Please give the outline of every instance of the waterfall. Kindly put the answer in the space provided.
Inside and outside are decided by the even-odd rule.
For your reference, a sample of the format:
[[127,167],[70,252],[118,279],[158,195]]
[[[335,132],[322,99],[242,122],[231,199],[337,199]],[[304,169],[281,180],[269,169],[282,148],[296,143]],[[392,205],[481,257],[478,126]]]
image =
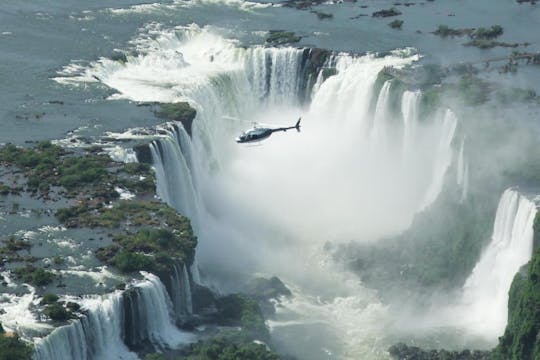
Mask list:
[[171,288],[171,295],[174,311],[177,318],[181,318],[186,315],[190,315],[193,313],[192,298],[189,275],[185,264],[180,265],[174,264],[172,272],[170,276]]
[[451,110],[447,109],[442,117],[440,129],[437,137],[438,141],[435,150],[436,161],[434,162],[432,176],[432,181],[425,194],[422,209],[426,208],[433,203],[441,192],[443,187],[446,173],[452,162],[453,154],[452,147],[451,147],[457,124],[457,118]]
[[479,328],[479,332],[490,334],[495,338],[503,333],[507,320],[507,314],[508,292],[514,276],[521,266],[528,262],[532,256],[533,242],[533,223],[537,210],[534,203],[514,189],[506,189],[503,194],[498,206],[491,240],[464,286],[463,300],[468,310],[468,321],[475,322]]
[[[82,299],[82,309],[86,312],[80,319],[72,321],[69,325],[61,326],[45,337],[36,341],[35,346],[34,360],[55,360],[62,359],[79,360],[138,359],[137,355],[129,351],[128,346],[136,348],[148,340],[155,348],[175,347],[187,343],[191,340],[191,336],[177,329],[173,323],[172,307],[164,286],[156,276],[148,273],[144,273],[145,280],[140,282],[125,292],[117,292],[96,298]],[[188,309],[192,304],[188,301]]]
[[371,130],[370,137],[371,142],[379,148],[385,148],[387,144],[387,131],[386,127],[389,116],[389,112],[390,108],[389,102],[391,83],[391,81],[386,81],[380,91],[376,105],[375,110],[372,128]]
[[258,102],[266,104],[279,104],[292,105],[297,103],[297,96],[291,96],[291,94],[298,95],[300,90],[301,75],[301,63],[303,51],[295,48],[285,48],[281,49],[275,48],[255,47],[248,50],[245,59],[245,66],[248,80]]
[[175,208],[181,213],[191,217],[193,225],[196,229],[198,216],[200,211],[200,204],[199,195],[195,187],[192,168],[188,167],[192,162],[189,156],[189,150],[182,151],[180,140],[185,133],[185,129],[178,127],[171,127],[166,130],[166,136],[154,141],[150,145],[153,166],[155,170],[157,181],[157,194],[166,203]]
[[465,158],[464,152],[465,144],[465,138],[462,138],[461,144],[458,157],[456,179],[458,185],[462,189],[461,200],[462,202],[466,199],[468,191],[468,187],[469,179],[468,180],[469,172],[469,168],[468,163]]
[[191,336],[177,329],[174,324],[174,310],[165,288],[157,276],[149,273],[143,273],[145,280],[129,291],[124,292],[124,303],[125,301],[124,314],[125,319],[124,328],[124,342],[129,346],[136,348],[148,341],[157,349],[174,348],[183,343],[186,343],[190,341]]
[[421,97],[421,93],[418,91],[405,91],[402,96],[401,110],[403,119],[403,137],[402,142],[403,144],[402,149],[404,164],[408,163],[410,157],[413,156],[412,152],[417,133],[418,123],[418,109]]
[[85,300],[82,309],[86,311],[86,315],[68,325],[57,328],[49,335],[36,341],[35,348],[34,360],[46,360],[69,359],[74,360],[125,359],[139,359],[136,355],[130,352],[123,342],[123,323],[122,310],[123,304],[121,292],[116,292],[113,294],[97,298]]

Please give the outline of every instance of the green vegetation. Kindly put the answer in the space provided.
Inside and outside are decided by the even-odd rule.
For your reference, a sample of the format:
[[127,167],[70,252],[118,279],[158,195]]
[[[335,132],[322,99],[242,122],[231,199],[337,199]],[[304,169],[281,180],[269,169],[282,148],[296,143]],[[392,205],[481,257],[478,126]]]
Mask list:
[[[133,165],[129,164],[114,163],[108,156],[93,153],[91,148],[90,153],[76,155],[67,153],[60,147],[49,142],[42,142],[33,148],[22,148],[9,144],[0,148],[0,164],[7,166],[15,166],[23,170],[26,180],[26,187],[28,191],[46,194],[51,190],[51,186],[61,186],[68,190],[67,197],[73,197],[83,192],[94,198],[100,198],[102,202],[117,198],[119,194],[113,189],[116,185],[136,193],[147,193],[154,190],[154,178],[153,173],[149,166],[144,164]],[[17,187],[11,187],[7,184],[0,184],[0,194],[16,193],[21,190]]]
[[262,313],[256,301],[246,295],[238,294],[233,294],[217,299],[217,306],[219,314],[218,322],[222,325],[231,326],[241,326],[243,331],[250,337],[266,339],[269,335]]
[[318,19],[322,20],[326,19],[330,19],[333,18],[333,14],[329,13],[320,12],[318,11],[313,12],[317,15]]
[[11,191],[11,187],[7,185],[0,182],[0,195],[4,196],[9,195]]
[[44,310],[44,314],[46,315],[54,321],[64,322],[74,317],[74,316],[70,311],[66,310],[62,304],[58,302],[53,302],[53,303],[46,305],[45,309]]
[[[508,323],[504,334],[499,340],[499,344],[492,354],[492,360],[531,360],[540,358],[540,339],[538,335],[540,332],[540,249],[537,249],[526,269],[524,269],[515,276],[509,293],[508,314]],[[538,229],[538,215],[535,222],[535,230]],[[535,231],[535,238],[539,234]]]
[[385,9],[372,13],[372,17],[383,17],[381,18],[388,17],[397,16],[402,14],[401,12],[396,9],[392,7],[393,8],[387,9]]
[[33,351],[32,347],[26,343],[20,340],[17,334],[11,333],[5,333],[3,329],[0,324],[0,360],[31,360]]
[[160,105],[160,109],[156,113],[157,116],[170,120],[180,121],[182,122],[187,120],[191,121],[195,118],[196,114],[196,110],[190,106],[188,102],[179,102],[175,103],[165,103]]
[[514,88],[508,89],[502,89],[496,92],[496,97],[497,101],[504,104],[508,104],[514,102],[523,102],[536,101],[540,101],[540,99],[534,90],[530,89]]
[[404,22],[405,21],[396,19],[388,24],[392,29],[402,29],[402,26]]
[[337,69],[335,68],[331,68],[327,67],[322,69],[322,75],[323,81],[324,81],[330,77],[336,75],[337,73]]
[[471,46],[476,47],[482,49],[488,49],[499,46],[500,47],[508,47],[515,48],[521,45],[518,43],[514,43],[502,42],[489,39],[477,38],[463,44],[465,46]]
[[78,207],[74,209],[65,209],[57,216],[67,223],[83,224],[88,226],[118,227],[123,223],[131,223],[129,224],[143,227],[134,232],[125,232],[115,235],[113,240],[116,244],[96,250],[96,258],[115,266],[123,272],[129,272],[141,270],[156,272],[165,270],[175,262],[180,261],[189,264],[193,261],[197,239],[194,235],[189,219],[176,213],[175,210],[162,203],[135,201],[120,201],[110,208],[96,214],[86,214],[84,210]]
[[42,304],[52,304],[57,302],[59,298],[56,294],[50,293],[46,293],[43,297],[41,303]]
[[187,133],[191,136],[192,123],[196,116],[196,110],[190,106],[190,104],[186,102],[178,102],[174,103],[169,103],[161,104],[159,110],[155,114],[159,117],[168,120],[172,120],[181,122],[185,129]]
[[492,90],[489,83],[477,77],[473,76],[463,76],[458,83],[455,89],[456,94],[468,105],[478,105],[484,103],[489,100],[489,96]]
[[533,240],[535,249],[539,247],[540,245],[540,211],[536,214],[533,225],[534,236]]
[[434,34],[444,38],[451,36],[451,37],[458,36],[471,35],[474,31],[475,30],[471,28],[459,29],[454,29],[449,27],[445,25],[439,25],[439,27],[432,33]]
[[22,279],[23,282],[31,284],[37,286],[44,286],[50,284],[54,280],[55,276],[51,271],[45,270],[41,268],[37,268],[31,265],[27,265],[27,266],[14,269],[14,273],[17,278]]
[[110,158],[103,156],[86,156],[84,157],[73,157],[65,159],[59,167],[59,172],[61,175],[59,179],[59,184],[70,190],[82,185],[98,182],[103,182],[108,177],[108,173],[104,165],[109,162]]
[[302,38],[301,36],[297,36],[294,32],[290,32],[279,30],[269,30],[269,35],[266,40],[267,43],[274,46],[295,43],[299,42]]
[[241,359],[250,360],[277,360],[281,359],[278,355],[268,350],[265,345],[244,341],[233,341],[230,337],[220,336],[204,341],[200,341],[190,346],[190,354],[184,357],[180,357],[179,360],[237,360]]
[[495,25],[488,28],[484,28],[482,27],[475,30],[471,35],[473,38],[478,39],[485,39],[487,40],[496,38],[503,34],[503,28],[499,25]]
[[161,353],[152,353],[154,354],[149,354],[144,357],[144,360],[166,360],[163,354]]
[[87,202],[81,202],[79,205],[68,208],[63,208],[56,211],[56,217],[68,227],[94,227],[117,228],[123,224],[128,223],[133,226],[156,226],[169,227],[178,231],[183,235],[188,236],[193,236],[189,219],[179,214],[172,208],[163,203],[159,202],[128,200],[123,200],[116,202],[111,208],[94,208]]
[[458,351],[436,350],[424,350],[414,346],[408,346],[402,343],[399,343],[390,347],[389,350],[390,355],[397,360],[405,359],[426,360],[489,360],[489,351],[472,351],[468,350]]

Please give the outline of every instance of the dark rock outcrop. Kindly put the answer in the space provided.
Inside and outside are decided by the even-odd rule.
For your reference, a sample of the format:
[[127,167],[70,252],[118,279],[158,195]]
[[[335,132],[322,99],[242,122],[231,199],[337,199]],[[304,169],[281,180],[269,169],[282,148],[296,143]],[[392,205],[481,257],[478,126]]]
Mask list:
[[389,8],[391,9],[385,9],[372,13],[372,17],[382,17],[380,18],[396,16],[403,14],[401,12],[394,8]]
[[190,104],[186,102],[177,102],[175,103],[161,104],[160,109],[156,112],[156,116],[168,120],[177,121],[181,122],[185,129],[187,133],[191,136],[192,132],[192,123],[196,116],[196,110],[190,106]]
[[460,352],[456,351],[438,350],[423,350],[418,347],[412,346],[408,346],[402,343],[399,343],[389,348],[389,352],[392,357],[397,360],[489,360],[489,351],[476,351],[464,350]]

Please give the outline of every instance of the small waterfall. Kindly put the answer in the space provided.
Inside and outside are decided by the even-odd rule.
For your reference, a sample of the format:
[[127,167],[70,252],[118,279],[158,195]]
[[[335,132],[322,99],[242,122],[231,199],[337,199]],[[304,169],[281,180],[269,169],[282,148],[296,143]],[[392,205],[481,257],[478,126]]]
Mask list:
[[[146,342],[150,342],[155,348],[175,347],[190,341],[192,336],[177,329],[173,323],[173,309],[164,286],[156,276],[148,273],[144,273],[145,280],[139,283],[125,292],[118,292],[97,298],[83,300],[82,310],[86,310],[86,315],[68,325],[57,328],[49,335],[36,341],[35,346],[34,360],[57,360],[61,359],[80,360],[103,360],[114,359],[131,360],[138,359],[137,355],[129,351],[128,347],[137,348]],[[191,301],[187,301],[187,309],[191,309]]]
[[389,98],[391,85],[391,81],[386,81],[380,91],[376,105],[374,114],[373,119],[373,124],[371,130],[370,136],[370,140],[379,147],[384,148],[387,144],[387,131],[386,127],[389,116]]
[[519,269],[531,259],[533,246],[533,223],[537,210],[534,203],[513,189],[506,189],[501,197],[496,214],[491,242],[484,251],[480,259],[464,286],[463,300],[467,307],[471,323],[475,321],[484,333],[488,334],[493,333],[493,339],[501,335],[507,322],[507,314],[508,292],[514,276]]
[[469,181],[468,177],[469,169],[468,163],[465,158],[464,152],[465,144],[465,138],[463,138],[461,142],[458,158],[456,180],[462,191],[461,198],[462,203],[466,199],[468,191],[468,185]]
[[191,315],[193,312],[191,288],[188,271],[185,264],[180,265],[175,263],[171,276],[170,274],[171,290],[172,294],[171,295],[174,311],[177,318],[181,318],[182,316]]
[[248,50],[245,59],[245,66],[248,80],[254,93],[259,103],[272,104],[292,105],[297,103],[297,96],[291,96],[291,94],[298,95],[300,90],[300,78],[303,50],[292,48],[275,48],[255,47]]
[[145,280],[129,291],[124,292],[124,300],[125,304],[124,311],[124,341],[128,346],[136,348],[149,341],[156,349],[173,348],[181,344],[189,342],[191,336],[179,330],[175,327],[173,319],[174,315],[173,306],[168,296],[166,289],[157,276],[149,273],[144,273]]
[[156,175],[157,181],[157,194],[166,203],[175,208],[181,213],[191,217],[193,226],[197,227],[197,221],[200,209],[200,203],[199,196],[194,184],[193,170],[188,166],[193,162],[189,156],[190,152],[187,148],[183,150],[181,146],[183,137],[178,133],[185,133],[184,128],[173,127],[166,130],[167,135],[157,140],[153,141],[150,145],[152,160]]
[[402,96],[401,110],[403,119],[403,138],[402,142],[403,144],[402,149],[404,164],[408,163],[409,159],[412,155],[412,148],[414,147],[414,143],[416,139],[418,129],[418,109],[421,97],[421,93],[418,91],[405,91]]
[[122,340],[123,323],[122,310],[123,304],[121,292],[117,292],[111,295],[89,300],[83,305],[83,309],[87,311],[86,315],[68,325],[60,327],[44,338],[36,341],[35,348],[34,360],[49,360],[68,359],[72,360],[127,359],[139,359],[136,355],[128,350]]
[[194,283],[200,285],[202,284],[198,263],[197,256],[195,256],[194,260],[190,268],[190,273],[192,274],[192,278]]
[[433,203],[441,192],[443,188],[446,173],[452,162],[453,152],[452,147],[452,143],[457,125],[457,118],[451,110],[447,109],[442,117],[440,129],[438,135],[438,143],[435,152],[435,161],[433,165],[432,180],[425,194],[422,209],[426,208]]

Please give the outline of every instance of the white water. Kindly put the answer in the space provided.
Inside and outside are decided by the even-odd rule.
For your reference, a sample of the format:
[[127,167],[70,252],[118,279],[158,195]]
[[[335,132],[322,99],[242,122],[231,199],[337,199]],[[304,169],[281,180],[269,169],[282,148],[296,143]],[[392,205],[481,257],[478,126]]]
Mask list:
[[189,276],[186,266],[179,267],[178,265],[174,265],[174,267],[171,276],[172,297],[173,307],[177,318],[183,315],[189,315],[193,313],[192,298]]
[[158,348],[164,348],[168,347],[175,348],[182,344],[186,344],[191,341],[192,336],[177,329],[174,323],[174,314],[171,302],[164,286],[156,275],[145,273],[144,274],[146,280],[137,286],[140,296],[140,301],[137,301],[138,311],[136,315],[137,321],[135,328],[142,332],[141,339],[146,339],[152,342],[152,344]]
[[[379,93],[372,91],[378,74],[386,65],[399,67],[417,60],[416,56],[395,54],[382,58],[369,55],[357,58],[342,53],[333,58],[338,74],[318,84],[309,108],[298,106],[300,50],[289,48],[278,49],[257,47],[246,50],[204,29],[191,27],[166,30],[153,28],[134,41],[141,54],[124,65],[103,59],[86,69],[65,70],[72,77],[57,79],[62,82],[94,81],[92,75],[121,93],[115,97],[143,101],[189,101],[197,110],[192,141],[187,142],[182,130],[168,129],[166,138],[154,140],[152,151],[160,197],[191,217],[200,240],[198,252],[202,268],[214,276],[227,276],[226,271],[245,273],[260,271],[280,276],[297,289],[296,296],[273,325],[282,331],[292,320],[304,324],[323,323],[324,328],[340,337],[340,346],[333,350],[321,349],[325,344],[316,344],[315,352],[331,353],[340,358],[384,358],[386,345],[384,331],[388,320],[385,309],[374,294],[328,260],[324,243],[347,241],[371,241],[400,232],[409,226],[415,214],[425,209],[437,199],[453,159],[452,146],[457,120],[449,110],[441,111],[421,123],[418,118],[419,93],[405,92],[395,109],[391,100],[392,84],[387,81]],[[291,123],[303,115],[302,133],[275,134],[260,147],[241,147],[232,142],[236,133],[247,126],[232,119],[236,118],[280,125]],[[304,339],[293,337],[287,340],[305,348]]]
[[88,315],[74,321],[69,325],[59,327],[46,337],[36,341],[35,348],[34,360],[45,360],[68,359],[77,360],[104,359],[138,359],[136,354],[130,352],[122,341],[123,321],[123,304],[121,292],[117,292],[103,297],[83,300],[82,309],[87,310]]
[[513,278],[520,268],[529,261],[532,255],[533,243],[533,222],[537,211],[534,203],[514,189],[507,189],[503,194],[500,200],[497,211],[491,240],[464,286],[463,300],[467,307],[467,315],[463,320],[470,323],[471,328],[479,334],[495,339],[503,334],[507,321],[508,292]]
[[[80,303],[83,310],[87,311],[87,315],[73,321],[68,325],[57,328],[51,334],[35,341],[35,347],[34,360],[56,360],[60,359],[81,360],[138,359],[137,354],[130,352],[124,342],[124,330],[127,326],[124,318],[125,310],[125,300],[122,292],[117,292],[103,296],[74,300]],[[192,336],[177,329],[174,324],[173,318],[175,317],[170,300],[162,283],[155,275],[144,273],[145,280],[136,284],[133,290],[136,294],[137,311],[132,318],[136,319],[134,327],[129,329],[138,333],[138,340],[149,340],[157,349],[174,348],[186,344],[193,340]]]

